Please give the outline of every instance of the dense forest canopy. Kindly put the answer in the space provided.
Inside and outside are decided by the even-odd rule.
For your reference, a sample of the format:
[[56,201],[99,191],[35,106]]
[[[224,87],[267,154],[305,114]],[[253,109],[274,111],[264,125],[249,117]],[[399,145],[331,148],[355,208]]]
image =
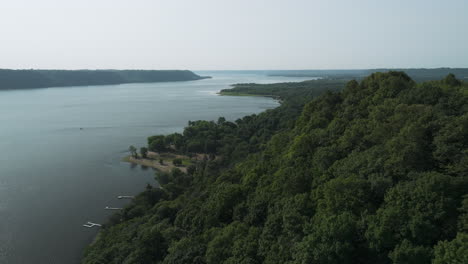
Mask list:
[[126,208],[113,216],[86,252],[83,264],[112,263],[227,263],[231,264],[280,263],[385,263],[468,263],[468,85],[450,75],[439,81],[416,83],[403,72],[374,73],[360,82],[353,80],[328,86],[321,81],[270,85],[240,85],[241,93],[263,94],[266,89],[269,96],[280,96],[283,102],[278,108],[230,122],[221,117],[218,121],[194,121],[180,134],[152,136],[148,140],[149,148],[158,151],[168,151],[204,153],[209,156],[185,173],[175,168],[171,173],[158,173],[159,185],[149,186]]
[[130,83],[153,82],[181,81],[198,80],[207,77],[202,77],[187,70],[18,70],[0,69],[0,90],[9,89],[41,88],[48,87],[70,86],[99,85]]

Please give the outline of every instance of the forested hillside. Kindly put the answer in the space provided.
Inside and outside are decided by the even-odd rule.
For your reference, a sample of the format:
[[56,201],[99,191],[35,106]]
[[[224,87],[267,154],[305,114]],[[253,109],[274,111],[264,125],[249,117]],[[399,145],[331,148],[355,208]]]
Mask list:
[[183,173],[177,169],[168,174],[159,173],[157,177],[162,188],[150,185],[123,211],[113,216],[86,252],[83,264],[110,263],[227,263],[231,264],[280,263],[369,263],[468,263],[468,86],[451,75],[442,80],[417,84],[402,72],[374,73],[360,82],[335,83],[332,87],[316,81],[295,84],[271,85],[248,85],[250,90],[239,91],[255,94],[255,89],[269,89],[268,96],[280,96],[283,101],[282,107],[232,122],[220,118],[217,122],[192,121],[182,134],[149,137],[149,147],[155,151],[204,152],[208,157]]
[[36,88],[68,86],[99,85],[131,83],[150,82],[183,81],[196,80],[206,78],[197,75],[190,71],[184,70],[163,70],[159,71],[151,70],[18,70],[0,69],[0,90],[5,89],[15,89]]

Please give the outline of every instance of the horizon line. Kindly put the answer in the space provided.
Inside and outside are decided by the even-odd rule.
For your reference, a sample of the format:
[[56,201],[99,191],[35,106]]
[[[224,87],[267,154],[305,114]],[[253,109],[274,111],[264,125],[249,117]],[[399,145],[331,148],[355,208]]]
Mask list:
[[153,69],[133,68],[80,68],[76,69],[70,68],[0,68],[0,70],[52,70],[61,71],[59,70],[68,71],[126,71],[130,70],[139,71],[193,71],[191,72],[202,71],[346,71],[373,70],[414,70],[423,70],[446,69],[468,69],[468,67],[449,67],[443,66],[441,67],[387,67],[365,68],[312,68],[290,69],[286,68],[278,69],[216,69],[159,69],[151,68]]

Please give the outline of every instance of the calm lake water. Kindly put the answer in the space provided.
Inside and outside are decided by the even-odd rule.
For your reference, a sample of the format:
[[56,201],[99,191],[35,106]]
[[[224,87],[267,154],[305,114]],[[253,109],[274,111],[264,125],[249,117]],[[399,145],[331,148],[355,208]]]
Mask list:
[[220,115],[231,121],[249,114],[258,113],[277,106],[277,102],[267,98],[217,96],[216,92],[234,83],[245,82],[267,83],[304,80],[308,78],[269,77],[256,73],[204,72],[200,74],[213,76],[213,79],[185,82],[112,85],[103,86],[69,87],[8,91],[0,91],[0,263],[17,264],[33,263],[38,264],[68,264],[79,263],[84,248],[93,238],[99,229],[81,227],[88,221],[103,223],[112,212],[103,210],[105,206],[121,207],[126,202],[115,198],[119,195],[133,195],[143,190],[146,183],[155,184],[153,171],[131,166],[121,161],[129,145],[144,146],[148,136],[182,131],[189,120],[216,120]]

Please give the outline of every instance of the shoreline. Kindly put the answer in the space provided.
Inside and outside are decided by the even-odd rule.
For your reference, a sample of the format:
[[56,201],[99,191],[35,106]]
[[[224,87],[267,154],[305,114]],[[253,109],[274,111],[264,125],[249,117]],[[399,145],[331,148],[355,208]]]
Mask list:
[[261,97],[268,98],[272,99],[276,101],[281,105],[283,102],[282,98],[278,97],[280,96],[268,95],[255,94],[243,93],[233,92],[225,91],[223,92],[222,90],[216,93],[219,96],[230,96],[249,97]]
[[[172,169],[177,168],[181,170],[182,172],[187,173],[187,167],[190,165],[194,165],[198,162],[203,160],[207,158],[207,154],[199,153],[193,153],[194,157],[167,152],[161,152],[159,153],[151,151],[148,151],[147,158],[142,158],[140,153],[137,153],[138,158],[136,158],[131,155],[127,155],[122,158],[121,161],[134,165],[139,165],[143,167],[152,168],[160,172],[169,173]],[[272,99],[277,102],[281,105],[283,102],[282,98],[272,95],[249,94],[247,93],[243,94],[239,94],[227,92],[223,92],[220,89],[215,95],[222,96],[240,96],[261,97],[268,98]],[[96,235],[93,239],[91,243],[86,246],[86,249],[101,239],[102,234],[102,230],[99,230]],[[171,162],[176,158],[182,159],[182,166],[176,166]],[[209,76],[202,76],[201,80],[202,79],[209,79],[213,77]],[[163,158],[164,163],[162,164],[158,163],[160,158]],[[220,158],[219,156],[215,156],[215,160]],[[264,110],[260,112],[266,112]],[[275,108],[279,107],[277,105]]]
[[[149,151],[147,154],[147,158],[143,158],[139,153],[137,158],[133,157],[132,155],[128,155],[122,158],[122,161],[132,164],[139,165],[145,167],[152,168],[161,172],[170,172],[171,170],[176,168],[180,170],[185,173],[187,172],[187,167],[203,159],[204,155],[202,154],[196,154],[192,157],[185,155],[178,154],[167,152],[160,152],[160,153]],[[174,159],[182,159],[182,165],[177,166],[173,164]],[[164,161],[161,164],[160,160]]]

